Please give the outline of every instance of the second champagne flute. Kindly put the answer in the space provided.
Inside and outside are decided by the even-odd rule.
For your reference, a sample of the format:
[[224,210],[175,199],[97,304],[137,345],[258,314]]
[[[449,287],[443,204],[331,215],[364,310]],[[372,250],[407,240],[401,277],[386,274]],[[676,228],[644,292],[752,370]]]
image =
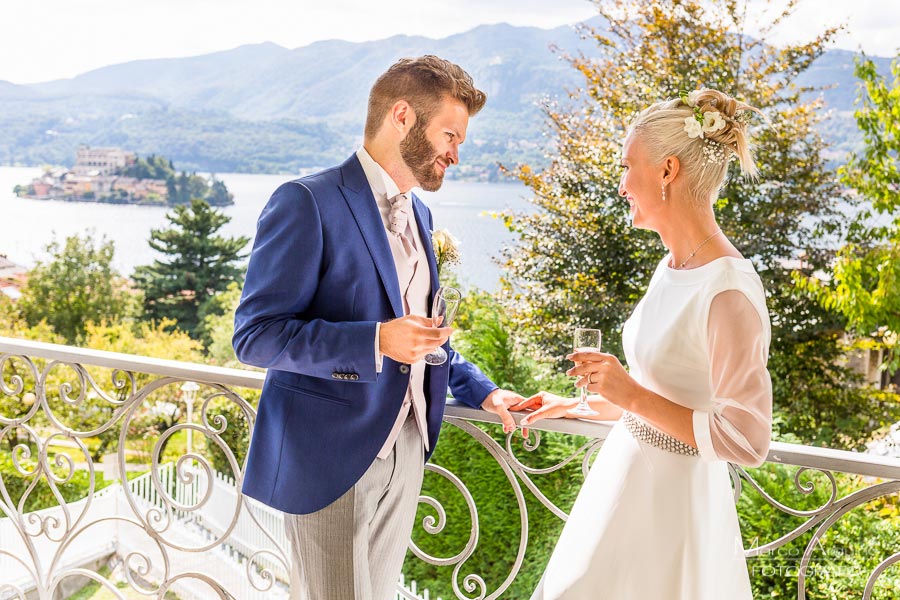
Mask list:
[[[599,351],[601,344],[601,331],[597,329],[583,328],[577,328],[575,331],[574,342],[573,346],[575,351]],[[580,388],[580,401],[577,406],[569,410],[568,413],[575,416],[586,417],[600,414],[591,408],[587,401],[587,388],[584,386]]]
[[[441,286],[435,295],[432,308],[432,322],[435,327],[443,327],[450,326],[454,319],[461,301],[461,293],[457,288]],[[440,365],[447,361],[448,356],[445,350],[439,346],[433,351],[427,354],[424,359],[427,364],[434,365]]]

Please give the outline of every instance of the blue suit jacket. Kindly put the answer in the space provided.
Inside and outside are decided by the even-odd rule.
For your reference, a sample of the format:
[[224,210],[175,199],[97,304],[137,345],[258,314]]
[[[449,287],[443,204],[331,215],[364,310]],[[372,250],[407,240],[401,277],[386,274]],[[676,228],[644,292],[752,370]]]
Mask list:
[[[376,373],[374,347],[376,323],[404,315],[398,279],[382,218],[360,163],[354,154],[343,165],[279,186],[261,213],[240,305],[236,312],[233,345],[239,361],[268,369],[244,474],[243,493],[287,513],[305,514],[324,508],[353,486],[372,463],[395,422],[408,386],[410,368],[385,356],[381,373]],[[442,366],[427,366],[425,377],[429,447],[434,450],[442,422],[448,386],[457,400],[476,408],[496,386],[480,370],[453,351],[447,343],[450,360]],[[433,296],[439,283],[431,242],[432,217],[428,208],[415,196],[412,203],[424,247],[419,255],[428,258]]]

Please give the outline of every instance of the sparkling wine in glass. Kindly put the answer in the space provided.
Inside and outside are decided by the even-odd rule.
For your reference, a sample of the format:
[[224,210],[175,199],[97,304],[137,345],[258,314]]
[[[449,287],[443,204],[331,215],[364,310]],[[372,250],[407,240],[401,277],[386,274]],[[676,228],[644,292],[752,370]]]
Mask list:
[[[601,331],[597,329],[581,328],[576,328],[574,338],[574,349],[576,352],[581,351],[599,351],[601,344]],[[591,408],[587,401],[587,388],[585,386],[580,388],[580,401],[578,405],[568,411],[571,415],[587,417],[599,414]]]
[[[441,286],[435,295],[432,308],[432,322],[435,327],[450,326],[455,317],[461,301],[461,293],[457,288]],[[440,346],[423,357],[426,363],[432,365],[441,365],[447,361],[448,356],[444,348]]]

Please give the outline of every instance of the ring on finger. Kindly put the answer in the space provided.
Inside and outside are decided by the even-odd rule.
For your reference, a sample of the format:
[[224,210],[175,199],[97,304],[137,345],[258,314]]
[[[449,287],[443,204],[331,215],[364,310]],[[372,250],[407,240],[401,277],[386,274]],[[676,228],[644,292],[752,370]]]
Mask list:
[[593,384],[592,377],[594,373],[595,372],[590,372],[588,376],[588,382],[589,384]]

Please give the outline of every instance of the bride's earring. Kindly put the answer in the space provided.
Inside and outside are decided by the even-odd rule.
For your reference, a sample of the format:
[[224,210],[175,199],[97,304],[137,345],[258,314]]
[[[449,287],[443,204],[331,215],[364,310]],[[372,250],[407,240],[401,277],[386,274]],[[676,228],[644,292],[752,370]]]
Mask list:
[[667,200],[666,185],[664,182],[661,187],[661,193],[662,201],[664,204]]

